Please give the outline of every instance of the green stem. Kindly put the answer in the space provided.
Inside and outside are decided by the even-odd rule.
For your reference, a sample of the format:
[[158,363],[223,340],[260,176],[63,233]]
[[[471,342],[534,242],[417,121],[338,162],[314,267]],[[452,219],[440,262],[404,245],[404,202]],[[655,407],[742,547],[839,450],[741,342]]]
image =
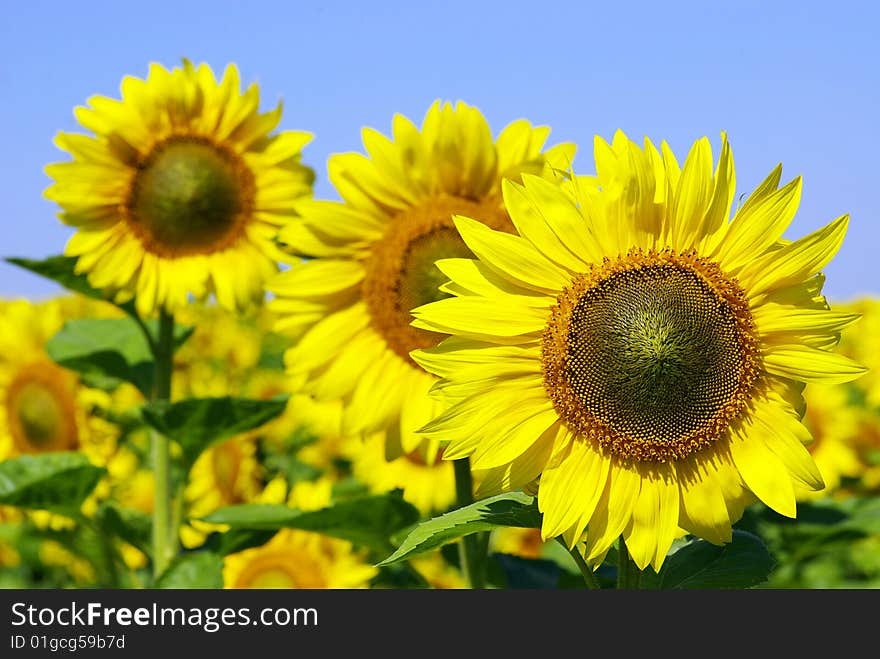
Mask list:
[[592,569],[588,566],[580,552],[578,551],[576,546],[569,549],[564,539],[560,535],[556,539],[569,553],[575,562],[581,573],[587,589],[601,589],[601,586],[595,576]]
[[629,554],[622,536],[618,542],[618,566],[617,589],[639,589],[640,571],[631,558]]
[[[462,538],[459,543],[459,553],[461,568],[469,587],[473,589],[482,589],[484,585],[484,575],[485,555],[487,551],[487,546],[484,539],[479,536],[488,534],[471,534]],[[473,483],[469,458],[453,460],[457,503],[459,508],[469,505],[474,502],[473,491]]]
[[[176,534],[172,526],[172,507],[169,438],[153,430],[152,435],[152,456],[155,484],[155,492],[153,518],[153,577],[158,577],[166,568],[176,552]],[[155,375],[153,401],[170,401],[173,361],[173,338],[174,320],[172,315],[163,309],[160,313],[159,333],[155,346]]]
[[135,322],[141,331],[145,339],[152,354],[155,355],[157,351],[157,345],[150,330],[145,323],[136,312],[130,310],[129,314],[130,318]]

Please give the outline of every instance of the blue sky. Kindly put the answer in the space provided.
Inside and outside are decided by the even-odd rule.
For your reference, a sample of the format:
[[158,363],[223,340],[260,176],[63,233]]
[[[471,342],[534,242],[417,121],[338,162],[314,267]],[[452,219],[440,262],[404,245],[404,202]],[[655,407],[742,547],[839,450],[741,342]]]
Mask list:
[[[145,76],[150,61],[177,66],[183,57],[209,64],[219,73],[229,61],[238,63],[245,83],[259,82],[265,108],[284,100],[283,129],[310,130],[316,138],[304,151],[304,161],[317,170],[316,197],[336,198],[326,179],[326,157],[335,152],[361,150],[360,128],[369,125],[387,134],[395,111],[420,121],[433,99],[463,100],[481,109],[496,132],[517,117],[552,127],[550,142],[573,141],[580,145],[574,169],[591,174],[593,135],[610,138],[618,127],[635,139],[667,140],[682,158],[693,140],[708,134],[717,152],[721,131],[727,131],[737,165],[738,193],[748,192],[780,161],[784,179],[804,175],[803,202],[788,237],[800,236],[847,212],[853,217],[844,246],[827,270],[826,294],[833,300],[880,293],[878,169],[874,155],[880,111],[880,52],[875,33],[880,11],[868,2],[609,3],[461,2],[192,2],[156,0],[149,2],[31,2],[8,4],[0,31],[0,129],[3,133],[0,155],[0,255],[40,258],[61,252],[72,231],[55,219],[56,206],[41,196],[49,181],[42,167],[66,157],[51,142],[57,131],[79,131],[72,110],[95,93],[118,98],[123,75]],[[42,298],[60,291],[52,284],[3,262],[0,266],[0,297]]]

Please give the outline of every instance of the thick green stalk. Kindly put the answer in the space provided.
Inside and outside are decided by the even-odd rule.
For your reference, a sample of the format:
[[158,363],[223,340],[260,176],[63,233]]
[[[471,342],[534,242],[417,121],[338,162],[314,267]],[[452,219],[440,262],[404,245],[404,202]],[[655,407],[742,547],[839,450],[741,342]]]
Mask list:
[[[462,538],[459,542],[459,553],[461,568],[469,587],[473,589],[482,589],[484,585],[484,569],[487,550],[487,539],[479,536],[487,534],[471,534]],[[474,502],[473,491],[473,483],[469,458],[453,460],[457,502],[459,508],[469,505]]]
[[587,589],[601,589],[601,586],[595,576],[592,569],[588,566],[580,552],[578,551],[577,546],[569,549],[564,539],[560,535],[556,539],[569,553],[572,557],[580,571]]
[[[155,489],[153,519],[153,574],[156,578],[165,570],[176,552],[176,531],[172,527],[172,507],[169,439],[160,433],[153,431],[151,435]],[[155,375],[153,397],[154,401],[170,401],[174,345],[174,320],[172,315],[163,309],[160,313],[158,337],[155,344]]]
[[640,571],[631,558],[629,554],[622,536],[618,542],[618,566],[617,589],[638,589],[640,580]]

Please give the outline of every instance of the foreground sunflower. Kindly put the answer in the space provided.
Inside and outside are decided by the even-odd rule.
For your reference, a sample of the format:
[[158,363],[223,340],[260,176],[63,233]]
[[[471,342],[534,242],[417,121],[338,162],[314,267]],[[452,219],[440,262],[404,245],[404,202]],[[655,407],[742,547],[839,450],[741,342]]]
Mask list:
[[544,539],[562,535],[572,548],[584,534],[587,561],[596,566],[619,535],[639,568],[659,568],[680,528],[717,544],[731,540],[731,526],[754,496],[784,516],[796,516],[795,483],[815,491],[824,483],[804,444],[810,435],[801,423],[803,382],[837,383],[857,377],[865,369],[831,350],[841,330],[858,316],[830,311],[821,293],[823,268],[839,248],[847,227],[847,215],[794,243],[781,238],[800,202],[800,178],[778,188],[782,168],[777,167],[728,221],[734,194],[734,165],[726,137],[715,172],[708,138],[696,141],[681,169],[665,142],[659,152],[647,139],[643,149],[618,132],[611,146],[598,137],[595,146],[597,177],[574,178],[568,191],[531,175],[504,185],[504,201],[519,235],[504,234],[466,217],[456,217],[456,228],[477,259],[448,259],[437,263],[451,281],[443,287],[456,296],[413,310],[415,328],[453,335],[435,348],[413,351],[415,361],[442,379],[434,391],[451,406],[423,429],[424,436],[447,442],[444,459],[468,457],[500,490],[521,488],[540,478],[537,495]]
[[206,63],[195,67],[186,60],[183,67],[169,70],[152,63],[146,80],[126,76],[121,85],[122,101],[96,95],[75,111],[79,123],[95,135],[60,133],[55,140],[58,147],[74,156],[72,161],[47,166],[46,173],[56,181],[44,194],[61,206],[60,220],[78,229],[67,244],[66,255],[78,257],[75,271],[87,274],[92,285],[114,294],[119,302],[135,296],[139,312],[146,316],[159,307],[172,311],[186,303],[189,294],[202,299],[213,293],[224,308],[241,309],[263,298],[263,282],[277,271],[274,240],[277,229],[291,216],[297,199],[310,195],[313,172],[300,164],[301,149],[312,137],[305,132],[289,131],[270,135],[281,119],[281,104],[268,113],[259,113],[259,88],[254,84],[241,94],[238,69],[230,64],[219,83]]
[[451,216],[464,213],[497,230],[513,231],[500,194],[501,180],[527,172],[553,176],[552,164],[568,168],[575,148],[565,144],[541,151],[550,129],[521,120],[509,124],[494,141],[487,121],[477,109],[460,102],[455,105],[436,103],[427,112],[421,130],[400,114],[393,118],[393,140],[365,127],[362,136],[369,157],[357,153],[336,154],[329,159],[329,177],[343,201],[310,201],[298,207],[302,215],[283,228],[278,237],[292,255],[309,258],[271,281],[270,290],[277,296],[269,305],[280,317],[275,329],[299,339],[286,355],[287,366],[293,376],[307,376],[309,389],[320,398],[346,401],[343,434],[362,435],[385,431],[389,459],[414,451],[422,440],[414,431],[441,410],[426,394],[436,378],[425,373],[408,355],[413,349],[437,345],[440,335],[411,327],[410,309],[447,295],[437,290],[443,278],[433,265],[437,258],[472,255],[455,230]]

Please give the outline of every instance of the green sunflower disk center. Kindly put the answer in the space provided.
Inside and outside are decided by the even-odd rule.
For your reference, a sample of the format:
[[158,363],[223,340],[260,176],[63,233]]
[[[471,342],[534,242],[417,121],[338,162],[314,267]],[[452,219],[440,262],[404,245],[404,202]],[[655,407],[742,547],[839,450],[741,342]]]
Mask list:
[[192,140],[170,141],[157,148],[136,175],[129,204],[130,215],[152,245],[166,252],[200,251],[217,246],[231,233],[248,204],[248,187],[242,175],[244,171],[234,155],[211,144]]
[[438,288],[449,280],[435,265],[436,260],[451,258],[470,258],[474,256],[459,235],[452,218],[458,214],[478,219],[494,229],[505,230],[512,226],[506,213],[496,199],[472,200],[440,194],[402,211],[390,219],[385,235],[372,246],[362,290],[373,326],[398,355],[416,367],[409,354],[413,349],[437,346],[444,335],[411,326],[411,309],[449,297]]
[[62,410],[52,391],[37,382],[31,382],[21,387],[15,401],[15,412],[22,430],[30,443],[36,446],[40,446],[51,443],[59,433],[62,422]]
[[447,258],[473,258],[473,254],[467,247],[455,229],[450,227],[440,227],[414,240],[408,246],[399,282],[399,297],[401,310],[408,314],[413,308],[449,297],[451,295],[440,290],[440,286],[449,280],[435,265],[436,260]]
[[586,411],[605,422],[616,431],[637,440],[671,443],[705,426],[739,389],[742,360],[736,314],[695,272],[667,265],[656,265],[616,273],[585,293],[573,309],[567,341],[567,378],[574,393]]

